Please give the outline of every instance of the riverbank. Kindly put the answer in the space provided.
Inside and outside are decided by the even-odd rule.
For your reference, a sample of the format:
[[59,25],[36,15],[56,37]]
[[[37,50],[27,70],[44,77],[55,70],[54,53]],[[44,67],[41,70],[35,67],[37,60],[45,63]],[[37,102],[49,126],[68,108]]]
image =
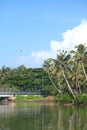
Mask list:
[[45,96],[47,97],[43,96],[37,96],[29,95],[27,96],[16,96],[14,100],[14,102],[54,102],[54,97],[52,96]]
[[55,102],[62,105],[72,106],[73,105],[82,105],[80,106],[85,105],[87,105],[87,94],[82,94],[76,95],[76,96],[74,99],[71,95],[67,94],[62,95],[50,96],[44,96],[38,95],[40,96],[36,95],[24,95],[26,96],[22,95],[18,96],[20,95],[16,95],[7,99],[0,101],[1,102],[7,102],[5,103],[12,102],[37,102],[50,103],[50,102],[54,103]]
[[1,100],[0,103],[4,103],[15,102],[40,102],[47,103],[54,102],[54,96],[37,96],[31,95],[27,95],[25,96],[13,96],[6,99]]
[[82,106],[87,105],[87,94],[83,93],[85,94],[79,94],[75,95],[74,99],[72,96],[72,94],[71,96],[68,92],[67,94],[60,95],[56,95],[55,100],[55,102],[65,105],[70,106],[71,105],[75,105]]

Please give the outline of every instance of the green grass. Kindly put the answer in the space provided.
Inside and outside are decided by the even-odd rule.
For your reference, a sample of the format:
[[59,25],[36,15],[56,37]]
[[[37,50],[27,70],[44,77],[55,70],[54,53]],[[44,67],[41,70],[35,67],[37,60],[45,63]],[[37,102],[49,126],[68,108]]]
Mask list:
[[18,97],[17,95],[15,100],[18,101],[23,101],[26,100],[24,101],[29,100],[38,100],[43,99],[43,96],[35,96],[33,95],[21,96],[18,95]]

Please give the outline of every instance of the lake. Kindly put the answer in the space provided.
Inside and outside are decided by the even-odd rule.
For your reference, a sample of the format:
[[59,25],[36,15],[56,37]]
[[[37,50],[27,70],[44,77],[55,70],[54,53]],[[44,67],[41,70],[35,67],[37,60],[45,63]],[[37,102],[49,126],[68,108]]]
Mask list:
[[56,104],[50,103],[46,104],[42,103],[11,103],[9,104],[0,104],[0,130],[87,130],[87,106],[82,106],[78,107],[74,106],[63,106]]

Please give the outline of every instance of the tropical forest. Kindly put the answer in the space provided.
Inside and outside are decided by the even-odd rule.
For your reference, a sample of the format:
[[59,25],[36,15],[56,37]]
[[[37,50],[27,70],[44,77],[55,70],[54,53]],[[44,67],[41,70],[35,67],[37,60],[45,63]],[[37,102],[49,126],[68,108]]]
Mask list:
[[87,104],[87,48],[86,44],[80,44],[76,46],[75,46],[73,50],[65,51],[67,50],[58,50],[56,56],[56,58],[49,58],[44,61],[41,68],[28,68],[23,65],[20,66],[16,68],[12,68],[4,66],[0,69],[0,91],[42,91],[44,94],[49,95],[54,95],[55,97],[55,101],[59,102],[63,102],[63,103],[67,102],[81,104]]
[[52,84],[58,93],[57,100],[63,101],[64,102],[68,101],[69,102],[74,102],[83,104],[87,104],[87,48],[86,44],[81,44],[77,46],[72,50],[68,51],[62,50],[58,50],[57,54],[56,59],[50,58],[44,61],[43,68],[48,75],[49,78]]

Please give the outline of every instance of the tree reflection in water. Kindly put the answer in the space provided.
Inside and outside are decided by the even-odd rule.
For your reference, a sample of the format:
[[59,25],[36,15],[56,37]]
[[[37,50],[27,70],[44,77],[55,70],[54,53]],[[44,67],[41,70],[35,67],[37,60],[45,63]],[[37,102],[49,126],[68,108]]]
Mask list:
[[50,104],[34,103],[23,103],[21,104],[16,104],[0,105],[0,130],[87,130],[87,107],[85,106],[80,107],[72,106],[61,106],[57,104],[53,104],[49,103]]

